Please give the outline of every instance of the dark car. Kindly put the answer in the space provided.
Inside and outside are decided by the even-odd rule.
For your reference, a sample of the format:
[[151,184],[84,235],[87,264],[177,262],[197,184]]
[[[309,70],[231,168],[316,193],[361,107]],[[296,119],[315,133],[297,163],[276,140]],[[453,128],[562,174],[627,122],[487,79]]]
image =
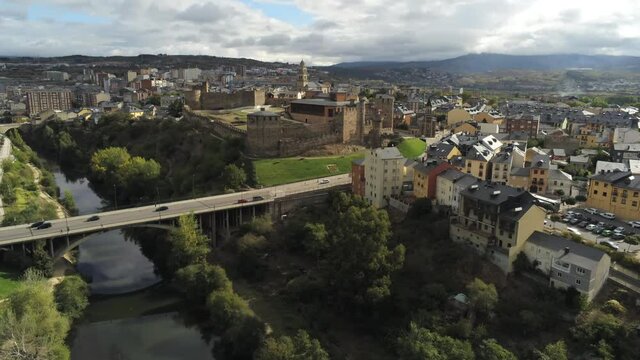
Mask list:
[[155,211],[158,212],[164,211],[168,210],[168,206],[160,206],[156,208]]
[[259,201],[264,200],[264,197],[260,196],[253,196],[252,201]]
[[592,233],[596,234],[600,234],[602,233],[604,229],[601,227],[600,226],[596,227],[596,228],[592,230]]
[[89,222],[96,221],[100,219],[101,218],[97,215],[94,215],[90,217],[85,221]]
[[582,228],[586,227],[589,223],[587,221],[583,221],[579,223],[578,226]]
[[618,233],[613,233],[615,234],[611,236],[612,241],[613,240],[623,240],[625,239],[625,235]]
[[574,225],[580,222],[580,219],[576,218],[574,218],[570,220],[569,223],[573,225]]
[[36,222],[30,225],[30,228],[37,228],[44,224],[46,222],[44,221],[40,221]]
[[249,201],[245,199],[240,199],[236,202],[240,204],[242,203],[246,203]]
[[40,230],[49,228],[53,225],[52,224],[48,222],[44,222],[41,224],[37,227],[36,226],[36,230]]
[[611,231],[612,231],[618,226],[611,224],[607,224],[606,226],[605,224],[605,229]]

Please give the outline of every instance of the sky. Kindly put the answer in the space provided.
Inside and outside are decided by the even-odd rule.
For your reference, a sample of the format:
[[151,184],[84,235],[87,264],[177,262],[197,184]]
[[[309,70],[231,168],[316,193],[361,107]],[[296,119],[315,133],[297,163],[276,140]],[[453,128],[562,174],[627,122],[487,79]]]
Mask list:
[[470,53],[539,54],[578,53],[583,54],[640,55],[640,0],[324,0],[0,0],[0,56],[57,56],[77,54],[92,55],[182,54],[244,57],[267,61],[299,62],[301,58],[311,65],[323,65],[346,61],[407,61],[445,59]]

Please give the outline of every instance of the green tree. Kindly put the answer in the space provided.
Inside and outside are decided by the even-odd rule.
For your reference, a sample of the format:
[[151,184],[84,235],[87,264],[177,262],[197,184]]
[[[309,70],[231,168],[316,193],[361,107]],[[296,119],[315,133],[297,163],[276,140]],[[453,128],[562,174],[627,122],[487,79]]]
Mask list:
[[519,274],[531,268],[531,263],[524,252],[522,251],[521,251],[516,258],[516,259],[513,264],[515,274]]
[[122,183],[122,181],[116,178],[117,175],[124,166],[130,161],[131,157],[126,148],[120,147],[109,147],[98,151],[97,151],[92,155],[90,164],[91,174],[97,179],[103,182]]
[[152,95],[146,100],[145,104],[147,105],[152,104],[150,105],[161,106],[161,99],[160,95]]
[[209,242],[207,237],[201,233],[194,215],[181,215],[178,220],[179,227],[171,230],[169,238],[171,243],[173,254],[171,258],[172,262],[171,267],[175,269],[181,268],[193,264],[206,262],[206,258],[210,251]]
[[597,355],[599,356],[601,360],[612,360],[616,359],[615,353],[611,345],[607,344],[607,343],[604,339],[600,339],[596,346],[595,347]]
[[265,324],[254,316],[244,317],[237,323],[225,331],[219,344],[216,344],[216,350],[222,353],[221,359],[252,360],[254,354],[264,341],[266,334],[266,328]]
[[484,283],[481,279],[475,278],[472,282],[467,285],[468,296],[473,309],[478,312],[484,314],[488,314],[494,309],[498,299],[498,294],[494,285],[490,283]]
[[65,339],[69,330],[69,321],[56,310],[53,294],[49,289],[47,283],[41,279],[39,280],[28,280],[24,282],[22,287],[11,295],[6,303],[0,306],[0,358],[10,360],[28,359],[59,360],[66,360],[70,359],[70,353],[65,344]]
[[282,336],[278,338],[268,338],[258,350],[255,355],[255,360],[294,360],[298,359],[319,360],[329,360],[329,355],[322,347],[320,343],[317,339],[311,338],[307,332],[303,330],[298,330],[296,336],[292,338],[286,336]]
[[251,222],[241,225],[244,233],[250,232],[258,235],[267,236],[273,232],[273,223],[269,216],[261,216],[253,218]]
[[226,274],[225,270],[219,266],[206,263],[199,263],[186,266],[178,270],[175,275],[175,282],[180,289],[184,292],[189,299],[198,303],[204,303],[208,295],[213,291],[232,291],[232,284]]
[[399,356],[404,360],[474,360],[475,356],[470,343],[466,341],[457,340],[450,337],[441,335],[424,328],[418,327],[415,323],[411,323],[409,330],[397,339],[397,351]]
[[65,190],[63,196],[62,200],[61,198],[61,203],[64,207],[70,214],[75,215],[78,213],[78,209],[75,202],[73,195],[70,190]]
[[537,360],[568,360],[567,348],[565,344],[562,340],[555,343],[551,343],[545,346],[545,348],[541,351],[536,351],[535,353]]
[[45,249],[46,244],[45,240],[39,240],[35,242],[32,256],[33,260],[33,266],[44,274],[44,276],[49,277],[53,275],[53,261],[51,257]]
[[329,247],[330,246],[328,237],[328,233],[326,229],[324,224],[320,223],[307,223],[304,227],[304,236],[302,240],[303,246],[305,251],[308,255],[313,256],[319,259],[321,255],[325,254]]
[[237,190],[246,182],[246,174],[243,169],[240,168],[233,164],[228,164],[230,165],[225,166],[223,172],[223,180],[226,188]]
[[[405,249],[402,244],[390,249],[388,244],[391,232],[389,219],[387,213],[376,209],[352,197],[348,200],[338,198],[334,205],[333,216],[339,217],[339,221],[333,221],[330,237],[331,245],[327,254],[325,274],[334,294],[356,303],[375,303],[390,295],[391,274],[402,267],[404,261]],[[347,203],[354,201],[361,203],[355,205],[350,205],[343,211],[340,207],[345,204],[343,200]]]
[[178,99],[177,99],[169,105],[168,109],[168,113],[173,117],[178,118],[182,116],[183,114],[183,109],[184,105],[182,100]]
[[66,276],[62,282],[56,286],[54,291],[55,299],[59,311],[71,319],[76,319],[83,315],[85,309],[89,304],[88,298],[89,294],[89,286],[81,277],[73,275],[75,276]]
[[514,354],[503,347],[494,339],[484,339],[480,345],[477,353],[478,357],[478,360],[517,360],[517,358]]
[[253,317],[254,313],[249,307],[246,301],[232,291],[226,291],[216,290],[211,293],[207,300],[207,308],[215,327],[219,329],[227,329],[240,323],[245,317]]

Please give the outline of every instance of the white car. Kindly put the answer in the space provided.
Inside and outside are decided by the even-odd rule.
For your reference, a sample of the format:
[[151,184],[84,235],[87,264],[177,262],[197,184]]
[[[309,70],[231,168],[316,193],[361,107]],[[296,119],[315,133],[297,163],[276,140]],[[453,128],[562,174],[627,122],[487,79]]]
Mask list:
[[591,214],[597,214],[598,212],[598,210],[594,208],[585,208],[584,211]]
[[581,232],[574,228],[568,227],[567,230],[572,233],[579,236],[581,235]]
[[600,244],[602,244],[616,250],[620,249],[619,248],[619,246],[613,242],[612,241],[604,240],[603,242],[602,240]]
[[317,182],[320,184],[328,184],[330,182],[329,179],[321,179]]
[[612,220],[615,219],[615,215],[612,213],[600,213],[600,216],[604,217],[604,218]]
[[634,228],[640,228],[640,221],[629,221],[626,223]]
[[588,231],[591,231],[596,228],[597,225],[593,224],[588,224],[590,225],[587,225],[585,229]]

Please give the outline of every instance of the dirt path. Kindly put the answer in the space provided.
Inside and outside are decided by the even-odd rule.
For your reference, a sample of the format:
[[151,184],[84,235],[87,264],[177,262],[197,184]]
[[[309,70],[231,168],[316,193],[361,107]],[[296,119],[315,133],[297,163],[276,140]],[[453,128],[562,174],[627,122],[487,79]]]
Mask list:
[[39,169],[34,166],[30,163],[27,164],[32,171],[34,176],[34,181],[37,185],[39,189],[39,196],[40,198],[53,204],[56,208],[57,218],[64,218],[66,211],[62,205],[55,199],[50,196],[50,195],[43,191],[41,184],[40,186],[41,173]]

